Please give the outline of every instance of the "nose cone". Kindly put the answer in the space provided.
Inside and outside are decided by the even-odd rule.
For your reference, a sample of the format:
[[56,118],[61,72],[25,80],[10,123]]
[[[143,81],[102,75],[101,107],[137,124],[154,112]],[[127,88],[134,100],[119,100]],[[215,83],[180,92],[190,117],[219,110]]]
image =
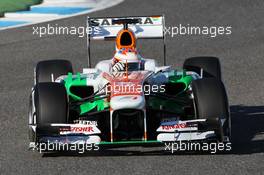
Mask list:
[[143,96],[137,95],[126,95],[122,96],[116,96],[112,97],[110,101],[110,105],[113,110],[126,109],[143,109],[145,106],[145,98]]

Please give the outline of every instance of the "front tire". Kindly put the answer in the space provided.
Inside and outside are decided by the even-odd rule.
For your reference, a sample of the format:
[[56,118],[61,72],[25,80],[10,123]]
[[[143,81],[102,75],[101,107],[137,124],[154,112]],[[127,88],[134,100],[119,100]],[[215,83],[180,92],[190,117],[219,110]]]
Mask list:
[[183,67],[186,70],[195,72],[201,76],[201,69],[203,69],[203,77],[206,78],[211,78],[213,77],[219,80],[221,80],[221,67],[219,59],[215,57],[193,57],[185,60]]
[[34,97],[36,112],[36,124],[39,125],[43,125],[53,123],[67,123],[68,119],[68,100],[66,90],[63,84],[57,83],[38,83],[35,88],[35,97]]
[[[217,135],[218,140],[220,141],[224,141],[224,136],[229,136],[230,134],[229,119],[230,121],[229,110],[228,101],[226,91],[224,86],[222,82],[217,79],[213,78],[203,78],[205,79],[200,79],[192,81],[192,88],[194,99],[195,109],[196,113],[196,117],[199,119],[207,119],[207,123],[214,129]],[[222,125],[221,120],[222,120],[225,119],[224,125]]]
[[56,80],[56,78],[57,78],[62,75],[66,75],[69,73],[73,73],[73,70],[71,62],[67,60],[47,60],[43,61],[39,61],[35,69],[35,84],[42,82],[52,82]]

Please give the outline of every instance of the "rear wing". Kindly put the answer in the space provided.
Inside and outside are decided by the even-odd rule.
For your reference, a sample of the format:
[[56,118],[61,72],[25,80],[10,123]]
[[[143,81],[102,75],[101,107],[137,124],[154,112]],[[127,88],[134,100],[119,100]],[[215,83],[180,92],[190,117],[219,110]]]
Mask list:
[[91,67],[91,54],[90,48],[92,40],[114,40],[120,30],[124,27],[126,27],[133,31],[137,39],[163,39],[163,45],[164,65],[166,65],[166,48],[164,31],[165,27],[165,18],[163,14],[158,16],[141,16],[119,17],[103,17],[93,18],[87,17],[87,29],[90,29],[87,33],[87,40],[88,62],[88,67]]

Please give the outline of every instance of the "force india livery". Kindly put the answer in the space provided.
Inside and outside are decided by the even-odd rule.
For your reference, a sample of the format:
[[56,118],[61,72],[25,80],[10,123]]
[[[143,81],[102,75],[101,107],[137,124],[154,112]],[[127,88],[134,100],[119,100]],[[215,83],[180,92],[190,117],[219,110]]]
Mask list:
[[[164,30],[165,26],[164,16],[150,16],[148,17],[87,18],[87,26],[92,29],[87,37],[88,59],[88,68],[83,69],[83,73],[73,73],[72,64],[66,60],[47,60],[39,62],[35,69],[34,85],[30,97],[29,128],[30,145],[31,149],[40,143],[62,143],[75,144],[82,143],[104,145],[116,145],[125,144],[129,145],[183,141],[213,141],[222,142],[229,141],[231,134],[231,122],[227,97],[224,85],[221,79],[221,72],[219,59],[215,57],[194,57],[186,59],[181,69],[175,69],[166,65],[165,42]],[[164,47],[161,51],[164,55],[164,65],[160,67],[157,66],[155,59],[148,59],[139,55],[136,46],[136,39],[162,39]],[[96,67],[91,69],[90,46],[92,40],[115,40],[115,56],[97,63]],[[175,57],[170,59],[176,61]]]

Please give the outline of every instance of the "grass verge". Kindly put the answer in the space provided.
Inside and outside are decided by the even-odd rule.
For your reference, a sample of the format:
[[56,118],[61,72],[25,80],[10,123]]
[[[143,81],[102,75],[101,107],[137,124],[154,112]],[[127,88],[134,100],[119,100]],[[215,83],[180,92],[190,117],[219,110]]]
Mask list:
[[0,17],[3,17],[5,12],[12,12],[25,10],[29,10],[30,5],[38,4],[42,2],[42,0],[0,0]]

